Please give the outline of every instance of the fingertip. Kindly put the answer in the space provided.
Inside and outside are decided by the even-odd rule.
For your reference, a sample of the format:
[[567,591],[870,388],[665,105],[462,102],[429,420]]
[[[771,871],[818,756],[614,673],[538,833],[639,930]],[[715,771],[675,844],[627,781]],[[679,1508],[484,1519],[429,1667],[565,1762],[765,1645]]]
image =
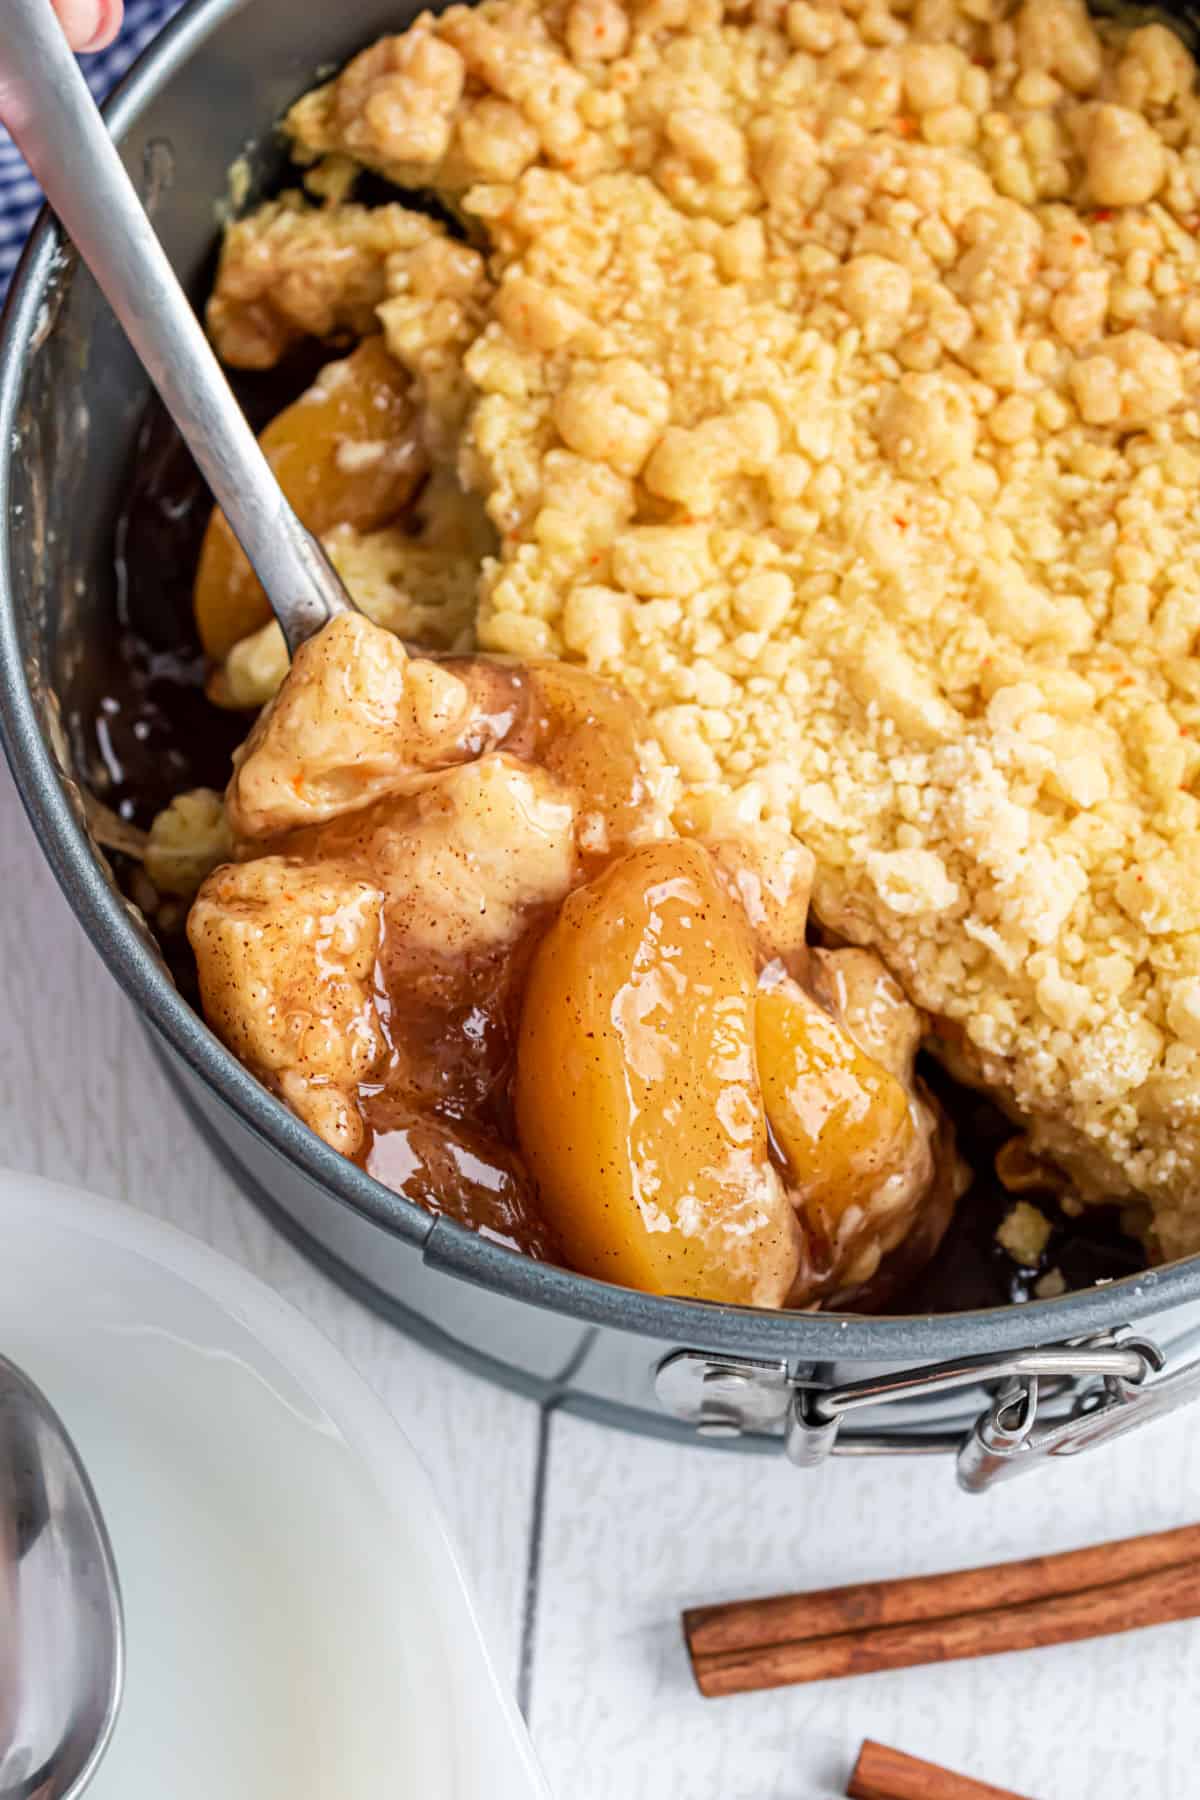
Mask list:
[[119,29],[122,16],[122,0],[55,0],[55,8],[68,41],[75,53],[86,54],[103,49],[113,42]]
[[77,47],[81,53],[93,53],[108,47],[116,38],[121,24],[123,7],[120,0],[99,0],[97,11],[97,23],[85,42],[80,43]]

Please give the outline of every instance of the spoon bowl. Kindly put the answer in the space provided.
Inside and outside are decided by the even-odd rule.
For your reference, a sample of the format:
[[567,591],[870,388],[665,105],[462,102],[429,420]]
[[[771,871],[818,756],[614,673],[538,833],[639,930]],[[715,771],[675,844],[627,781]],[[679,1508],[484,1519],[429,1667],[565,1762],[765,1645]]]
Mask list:
[[118,1579],[108,1534],[91,1484],[67,1431],[41,1391],[12,1363],[0,1356],[0,1800],[73,1800],[84,1792],[107,1747],[119,1708],[124,1676],[124,1631]]

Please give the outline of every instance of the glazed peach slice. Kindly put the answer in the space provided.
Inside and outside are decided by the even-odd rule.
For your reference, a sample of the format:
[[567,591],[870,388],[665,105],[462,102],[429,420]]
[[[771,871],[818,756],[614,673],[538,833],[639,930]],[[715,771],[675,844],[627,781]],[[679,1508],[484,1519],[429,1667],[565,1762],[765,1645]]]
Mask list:
[[800,1197],[805,1216],[830,1239],[836,1236],[839,1224],[854,1208],[863,1212],[890,1172],[903,1163],[914,1135],[908,1096],[897,1078],[866,1054],[844,1028],[793,982],[760,992],[756,1010],[756,1050],[767,1118]]
[[[963,1182],[951,1140],[911,1072],[915,1041],[904,1028],[912,1009],[900,999],[901,1018],[893,1018],[895,986],[869,952],[815,952],[828,963],[852,958],[847,978],[830,981],[842,1003],[828,1012],[797,984],[783,977],[760,990],[756,1012],[756,1050],[767,1118],[811,1260],[806,1279],[792,1294],[792,1304],[803,1304],[819,1295],[863,1296],[893,1251],[905,1256],[910,1272],[931,1256],[945,1230]],[[874,981],[852,965],[859,960],[875,965]]]
[[799,1264],[799,1228],[770,1158],[754,1054],[755,961],[748,929],[718,881],[708,854],[696,843],[673,840],[638,847],[568,898],[534,957],[523,1001],[514,1092],[518,1138],[543,1209],[571,1264],[582,1272],[656,1293],[769,1306],[783,1305]]
[[[310,390],[276,416],[261,434],[260,443],[283,490],[304,524],[318,535],[344,523],[362,531],[372,531],[397,515],[413,495],[425,465],[414,435],[408,393],[411,379],[387,353],[381,336],[364,339],[348,357],[325,366]],[[221,512],[214,509],[202,546],[193,595],[194,612],[202,645],[213,661],[221,661],[236,644],[270,620],[269,601]]]

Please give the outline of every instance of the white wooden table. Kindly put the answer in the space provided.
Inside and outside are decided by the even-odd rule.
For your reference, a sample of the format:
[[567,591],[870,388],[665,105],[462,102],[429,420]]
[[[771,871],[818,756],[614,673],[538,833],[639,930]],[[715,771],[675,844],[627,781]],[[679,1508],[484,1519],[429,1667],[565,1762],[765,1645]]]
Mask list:
[[666,1446],[539,1410],[440,1360],[368,1314],[286,1244],[240,1195],[198,1138],[154,1062],[130,1008],[75,924],[38,852],[7,775],[0,767],[0,1163],[78,1182],[167,1218],[249,1266],[315,1321],[382,1395],[425,1459],[464,1555],[498,1660],[518,1690],[558,1800],[810,1800],[839,1794],[859,1740],[868,1734],[1044,1800],[1195,1800],[1200,1793],[1200,1626],[1182,1625],[1096,1644],[712,1703],[699,1700],[690,1682],[677,1623],[683,1604],[1019,1556],[1200,1518],[1200,1412],[1158,1425],[1092,1459],[1058,1466],[981,1501],[960,1498],[940,1463],[838,1463],[813,1476],[758,1458]]

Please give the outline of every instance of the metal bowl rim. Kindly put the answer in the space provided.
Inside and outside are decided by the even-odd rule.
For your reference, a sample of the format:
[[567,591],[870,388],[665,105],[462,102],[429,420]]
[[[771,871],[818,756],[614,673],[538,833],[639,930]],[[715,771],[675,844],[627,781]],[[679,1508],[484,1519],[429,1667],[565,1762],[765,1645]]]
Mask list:
[[[74,813],[39,724],[20,649],[9,540],[13,531],[11,473],[24,372],[44,316],[42,303],[63,244],[54,218],[44,208],[18,266],[0,322],[0,587],[0,738],[30,822],[70,907],[112,973],[165,1043],[256,1136],[332,1197],[381,1229],[421,1249],[433,1264],[495,1292],[586,1321],[663,1340],[802,1359],[889,1362],[899,1357],[927,1360],[1077,1337],[1200,1298],[1200,1256],[1055,1299],[961,1313],[874,1318],[857,1315],[786,1313],[646,1295],[535,1261],[438,1217],[393,1193],[320,1141],[231,1056],[186,1003],[138,933],[123,903],[109,885]],[[247,0],[190,0],[136,63],[104,108],[110,128],[118,140],[210,33],[244,6]]]

